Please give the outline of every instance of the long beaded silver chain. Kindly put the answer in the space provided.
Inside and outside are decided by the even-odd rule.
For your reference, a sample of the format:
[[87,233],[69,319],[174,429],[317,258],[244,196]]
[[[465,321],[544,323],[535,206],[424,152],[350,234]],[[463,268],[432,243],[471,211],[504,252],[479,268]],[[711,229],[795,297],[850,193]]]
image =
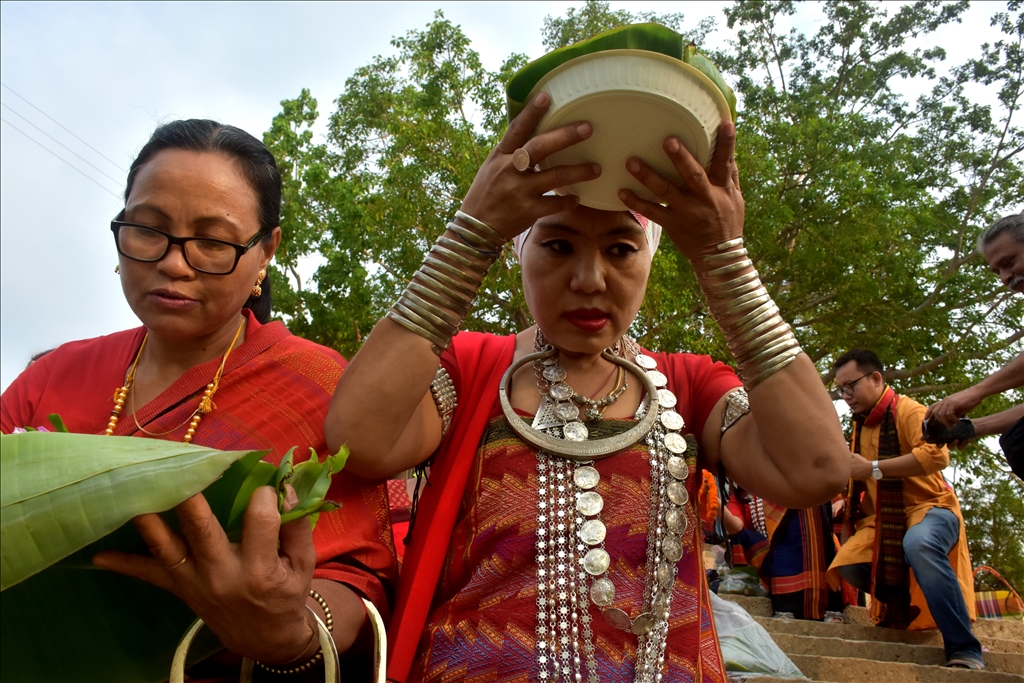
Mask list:
[[[691,522],[685,482],[690,470],[682,456],[688,446],[678,431],[684,427],[682,418],[673,410],[677,398],[665,388],[666,378],[656,370],[656,362],[625,337],[627,348],[659,389],[659,419],[645,439],[650,451],[651,494],[643,612],[632,620],[623,610],[611,606],[615,595],[614,583],[605,575],[612,564],[604,543],[606,528],[600,516],[604,501],[596,490],[601,477],[591,462],[571,463],[555,454],[538,451],[538,519],[536,557],[538,573],[537,620],[537,657],[539,680],[545,683],[560,681],[582,683],[585,673],[588,683],[599,683],[589,603],[593,602],[610,625],[639,635],[635,680],[644,683],[658,683],[662,681],[671,601],[677,565],[683,554],[682,536]],[[564,429],[576,416],[565,415],[560,424],[550,425],[551,413],[547,413],[548,424],[543,424],[540,409],[533,426],[559,438],[569,438]],[[548,372],[548,388],[558,390],[565,372]],[[643,400],[636,414],[639,421],[646,413],[648,402]],[[557,361],[546,366],[558,368]]]

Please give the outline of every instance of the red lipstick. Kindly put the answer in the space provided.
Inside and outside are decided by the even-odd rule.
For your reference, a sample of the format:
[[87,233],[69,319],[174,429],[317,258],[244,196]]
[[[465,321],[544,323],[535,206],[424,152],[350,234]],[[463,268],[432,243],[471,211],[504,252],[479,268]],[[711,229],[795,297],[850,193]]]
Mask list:
[[610,320],[609,314],[601,309],[593,308],[582,308],[564,313],[563,316],[566,320],[578,328],[586,332],[593,333],[600,331]]

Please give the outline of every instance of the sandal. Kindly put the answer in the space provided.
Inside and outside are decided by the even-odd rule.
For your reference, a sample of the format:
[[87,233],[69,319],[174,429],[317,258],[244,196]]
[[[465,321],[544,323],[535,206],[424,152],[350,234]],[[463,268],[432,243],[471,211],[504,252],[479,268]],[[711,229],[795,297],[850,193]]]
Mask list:
[[822,620],[825,623],[845,623],[845,616],[843,612],[833,611],[826,611]]
[[984,662],[971,659],[961,658],[954,658],[947,660],[945,665],[947,668],[951,668],[975,670],[983,670],[985,667]]

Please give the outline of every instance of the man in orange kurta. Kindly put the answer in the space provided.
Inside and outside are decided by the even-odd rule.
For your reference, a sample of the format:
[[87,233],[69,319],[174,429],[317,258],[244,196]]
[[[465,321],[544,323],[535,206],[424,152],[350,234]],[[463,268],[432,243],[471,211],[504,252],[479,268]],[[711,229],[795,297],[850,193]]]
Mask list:
[[[970,623],[975,617],[972,573],[962,517],[957,497],[940,473],[949,463],[948,449],[923,442],[922,421],[926,408],[908,397],[896,395],[884,380],[882,363],[872,351],[856,348],[835,362],[836,381],[855,418],[852,436],[851,513],[857,513],[854,535],[842,547],[829,569],[829,583],[838,588],[840,577],[874,597],[872,614],[877,623],[884,620],[913,630],[938,627],[943,636],[948,666],[976,669],[984,668],[980,644],[971,632]],[[905,605],[909,590],[909,604],[902,619],[893,616]],[[901,587],[899,577],[905,577]]]

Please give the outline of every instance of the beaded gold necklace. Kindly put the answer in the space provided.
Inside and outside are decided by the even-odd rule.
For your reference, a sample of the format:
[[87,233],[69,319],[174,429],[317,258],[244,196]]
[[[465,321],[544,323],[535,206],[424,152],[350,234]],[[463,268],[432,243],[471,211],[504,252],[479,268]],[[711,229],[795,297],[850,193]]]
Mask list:
[[[184,443],[190,443],[201,420],[203,415],[209,413],[216,407],[212,400],[213,395],[218,390],[220,380],[228,358],[245,324],[244,316],[235,334],[224,354],[220,365],[212,381],[207,385],[199,404],[193,413],[180,424],[169,431],[157,433],[146,430],[138,421],[134,407],[134,395],[132,395],[132,416],[138,429],[149,436],[165,436],[181,428],[186,422],[190,422],[189,426],[183,439]],[[148,331],[143,340],[131,366],[126,374],[123,386],[114,393],[114,406],[111,412],[110,420],[104,434],[108,436],[113,435],[123,410],[125,401],[134,382],[137,367],[148,338]]]

